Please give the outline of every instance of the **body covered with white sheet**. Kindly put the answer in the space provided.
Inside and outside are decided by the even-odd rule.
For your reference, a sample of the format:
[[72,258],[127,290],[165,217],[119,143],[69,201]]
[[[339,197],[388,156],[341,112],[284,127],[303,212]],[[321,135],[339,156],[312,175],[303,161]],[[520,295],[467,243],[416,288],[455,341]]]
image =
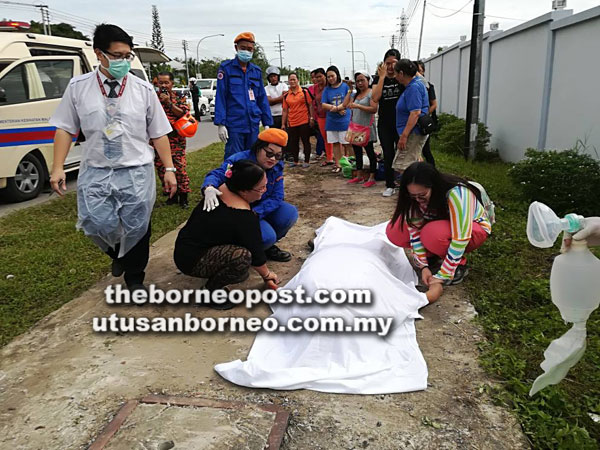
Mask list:
[[373,302],[369,305],[353,304],[310,304],[272,305],[273,315],[283,325],[292,317],[342,317],[348,325],[356,317],[393,317],[394,321],[387,336],[381,337],[374,333],[259,333],[245,363],[239,360],[216,365],[214,370],[233,383],[250,387],[280,389],[309,389],[326,392],[366,394],[405,392],[425,389],[427,385],[427,367],[417,343],[414,322],[419,317],[418,309],[427,304],[426,296],[415,289],[416,276],[402,249],[389,242],[385,234],[385,223],[372,227],[363,227],[331,216],[318,231],[314,250],[295,277],[282,288],[293,289],[300,285],[305,289],[307,296],[313,296],[317,289],[371,289]]

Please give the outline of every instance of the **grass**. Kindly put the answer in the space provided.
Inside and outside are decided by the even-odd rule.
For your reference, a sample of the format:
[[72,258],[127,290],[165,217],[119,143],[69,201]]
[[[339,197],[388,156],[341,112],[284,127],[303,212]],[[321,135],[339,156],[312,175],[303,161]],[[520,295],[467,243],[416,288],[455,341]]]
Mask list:
[[[102,253],[89,239],[75,229],[77,213],[75,192],[70,192],[66,197],[14,212],[0,220],[0,345],[4,345],[16,336],[27,330],[39,320],[85,291],[110,271],[110,258]],[[223,159],[223,144],[213,144],[199,151],[188,154],[188,172],[191,182],[190,206],[195,205],[201,198],[200,187],[205,173],[218,165]],[[191,210],[183,210],[177,206],[164,206],[164,199],[157,179],[157,202],[152,217],[152,243],[188,219]]]
[[478,319],[485,332],[487,340],[481,345],[481,362],[485,369],[499,381],[499,388],[490,388],[495,400],[516,412],[523,429],[535,449],[596,449],[600,440],[600,425],[590,418],[589,413],[600,414],[600,310],[595,311],[587,322],[588,336],[586,354],[559,385],[548,387],[531,398],[528,393],[533,381],[542,371],[539,365],[543,359],[543,353],[552,340],[560,336],[571,327],[563,322],[557,308],[552,304],[549,289],[549,278],[553,257],[558,254],[559,244],[552,249],[542,250],[529,245],[526,235],[526,227],[528,203],[507,175],[509,165],[498,162],[466,162],[460,157],[436,151],[437,143],[433,142],[432,148],[440,170],[471,178],[481,183],[497,206],[497,222],[493,229],[493,235],[481,248],[469,257],[471,272],[465,286],[479,314]]

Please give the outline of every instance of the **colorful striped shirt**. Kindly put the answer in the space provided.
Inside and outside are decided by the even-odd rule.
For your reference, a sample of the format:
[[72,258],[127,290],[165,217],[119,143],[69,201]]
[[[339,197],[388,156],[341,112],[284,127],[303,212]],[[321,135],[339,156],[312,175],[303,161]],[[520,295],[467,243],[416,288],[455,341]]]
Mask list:
[[[491,224],[486,215],[485,210],[472,191],[464,186],[458,185],[447,192],[449,216],[451,231],[451,241],[445,258],[440,269],[433,277],[443,280],[451,280],[454,276],[455,271],[463,256],[466,248],[471,238],[474,222],[479,224],[487,233],[491,235]],[[420,237],[422,227],[431,220],[439,220],[433,211],[420,210],[417,215],[411,216],[407,222],[414,259],[417,267],[428,267],[427,252],[422,243]]]

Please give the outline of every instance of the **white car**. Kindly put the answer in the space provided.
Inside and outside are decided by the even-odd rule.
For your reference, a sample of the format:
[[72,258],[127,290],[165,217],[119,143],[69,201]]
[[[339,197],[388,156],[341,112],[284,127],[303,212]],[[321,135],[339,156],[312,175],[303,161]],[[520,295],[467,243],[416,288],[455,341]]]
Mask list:
[[214,121],[215,115],[215,98],[211,99],[209,106],[210,116],[211,120]]
[[[190,110],[193,115],[194,111],[192,97],[191,93],[189,88],[173,88],[172,90],[176,93],[181,96],[185,96],[187,104]],[[200,115],[204,117],[209,109],[209,100],[204,96],[200,96],[198,105],[200,110]]]

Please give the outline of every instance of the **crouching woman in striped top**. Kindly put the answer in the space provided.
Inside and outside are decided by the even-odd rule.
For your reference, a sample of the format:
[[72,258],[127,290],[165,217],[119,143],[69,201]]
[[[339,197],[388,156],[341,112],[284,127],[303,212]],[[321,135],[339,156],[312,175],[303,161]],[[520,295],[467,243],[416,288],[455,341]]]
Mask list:
[[479,248],[491,233],[491,225],[481,201],[481,195],[478,189],[463,179],[452,175],[440,173],[436,168],[425,162],[417,162],[410,165],[403,173],[397,205],[393,216],[386,230],[387,238],[396,245],[411,250],[414,265],[421,270],[421,283],[429,288],[427,295],[430,302],[437,300],[443,291],[443,286],[462,282],[468,271],[465,254]]

